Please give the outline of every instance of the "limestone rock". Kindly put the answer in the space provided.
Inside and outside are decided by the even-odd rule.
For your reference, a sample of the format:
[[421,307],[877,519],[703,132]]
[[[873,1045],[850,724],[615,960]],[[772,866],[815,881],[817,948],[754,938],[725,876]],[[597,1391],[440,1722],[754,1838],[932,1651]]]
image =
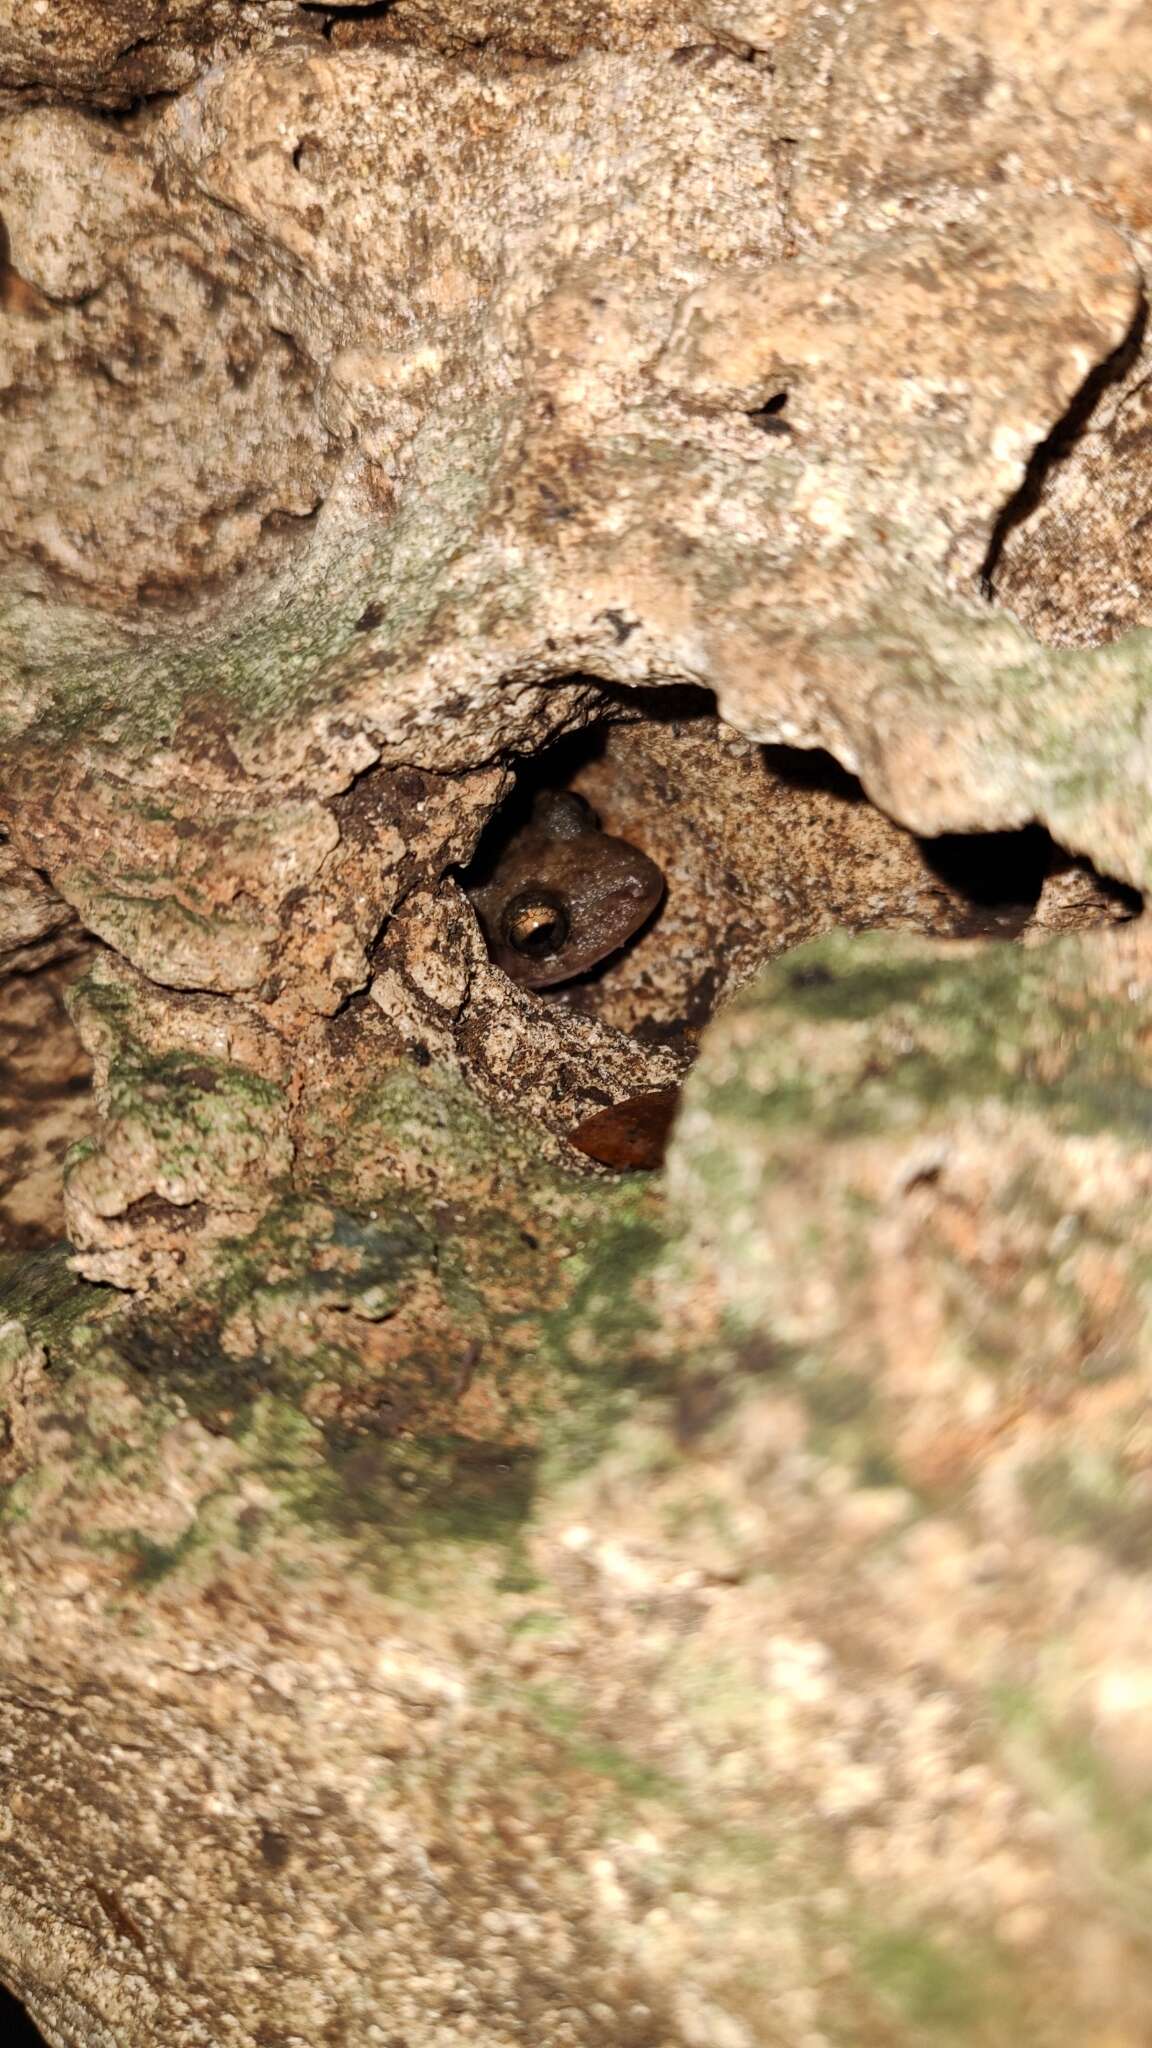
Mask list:
[[[1134,4],[648,0],[397,0],[388,9],[115,0],[41,8],[0,6],[0,1106],[0,1495],[6,1751],[0,1968],[56,2045],[731,2048],[1147,2041],[1147,1128],[1150,621],[1143,535],[1149,160],[1146,11]],[[475,859],[537,787],[571,786],[664,868],[666,907],[622,954],[546,998],[513,986],[488,959],[466,892]],[[596,1114],[685,1083],[666,1176],[615,1177],[568,1142]]]
[[49,964],[23,953],[27,966],[0,981],[0,1243],[6,1251],[30,1252],[52,1245],[64,1235],[63,1173],[71,1147],[92,1136],[91,1065],[69,1024],[65,1007],[68,987],[83,963],[80,959],[57,961],[47,945],[43,950]]
[[69,905],[49,886],[43,876],[20,861],[11,848],[0,841],[0,973],[26,973],[83,948],[84,932]]
[[21,1788],[12,1821],[41,1851],[10,1920],[5,1967],[53,2038],[193,2040],[210,2015],[243,2043],[271,2030],[366,2039],[399,2018],[414,2041],[515,2041],[525,2021],[568,2043],[796,2040],[850,2025],[911,2045],[940,2014],[989,2037],[1141,2039],[1152,1994],[1130,1904],[1140,1897],[1147,1518],[1143,1479],[1148,1333],[1139,1273],[1146,1207],[1148,940],[1141,928],[1029,950],[838,936],[792,952],[712,1026],[686,1091],[667,1195],[558,1179],[438,1069],[386,1082],[327,1155],[327,1198],[290,1196],[175,1305],[93,1299],[68,1333],[65,1275],[49,1260],[9,1287],[24,1306],[4,1334],[6,1685]]
[[24,96],[75,98],[111,108],[129,108],[147,96],[173,92],[192,84],[202,69],[255,40],[268,41],[284,35],[298,36],[314,25],[318,37],[322,28],[291,0],[259,0],[259,5],[234,5],[231,0],[55,0],[40,7],[35,0],[0,0],[0,90]]

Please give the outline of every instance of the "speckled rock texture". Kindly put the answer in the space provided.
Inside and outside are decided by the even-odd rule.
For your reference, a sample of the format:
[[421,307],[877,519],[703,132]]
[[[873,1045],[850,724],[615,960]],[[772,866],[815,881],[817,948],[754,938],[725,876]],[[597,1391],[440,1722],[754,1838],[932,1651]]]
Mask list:
[[[1136,0],[833,0],[397,0],[387,6],[0,0],[0,1592],[0,1972],[60,2048],[699,2048],[1145,2048],[1152,2029],[1148,1241],[1152,947],[1139,904],[1152,879],[1147,279],[1152,261],[1152,28]],[[571,787],[664,869],[665,905],[617,959],[547,996],[513,986],[489,959],[466,891],[473,864],[539,788]],[[592,1120],[684,1087],[665,1171],[617,1176],[569,1141]]]

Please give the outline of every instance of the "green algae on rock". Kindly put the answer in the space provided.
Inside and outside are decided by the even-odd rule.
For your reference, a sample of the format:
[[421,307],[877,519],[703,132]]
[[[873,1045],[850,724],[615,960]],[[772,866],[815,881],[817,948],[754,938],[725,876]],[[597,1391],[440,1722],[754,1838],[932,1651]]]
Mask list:
[[[680,1079],[712,1002],[828,920],[961,928],[899,824],[930,835],[1047,824],[1063,848],[1149,887],[1148,626],[1138,432],[1148,378],[1147,23],[1132,0],[1012,10],[981,0],[879,8],[554,0],[399,0],[389,10],[65,0],[41,18],[0,3],[0,371],[8,462],[0,525],[1,945],[17,967],[96,936],[74,1010],[95,1064],[95,1127],[70,1164],[70,1243],[0,1267],[0,1682],[9,1765],[0,1968],[59,2039],[113,2048],[403,2039],[413,2048],[686,2048],[1144,2045],[1148,2038],[1148,1227],[1147,942],[1138,931],[1042,950],[1046,903],[1013,952],[837,938],[779,963],[706,1034],[661,1185],[565,1171],[564,1134],[604,1105]],[[495,975],[455,879],[511,785],[556,738],[641,717],[652,735],[599,765],[687,861],[632,983],[545,1010]],[[1110,594],[1060,592],[1077,647],[1043,647],[990,599],[1043,619],[1046,563],[1026,546],[1063,493],[1055,457],[1104,480],[1082,513]],[[729,861],[766,800],[759,744],[829,749],[863,784],[836,816],[796,774],[772,844],[797,826],[791,867]],[[713,742],[670,741],[664,705],[685,682],[720,705]],[[1108,454],[1136,444],[1119,532]]]

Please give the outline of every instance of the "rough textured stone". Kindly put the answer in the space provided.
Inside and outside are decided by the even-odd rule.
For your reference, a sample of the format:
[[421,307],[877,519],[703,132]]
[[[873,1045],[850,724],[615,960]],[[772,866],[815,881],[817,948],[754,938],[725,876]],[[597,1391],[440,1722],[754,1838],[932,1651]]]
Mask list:
[[111,108],[129,109],[148,96],[180,91],[213,62],[254,42],[322,32],[322,16],[311,15],[294,0],[43,0],[0,0],[0,88],[23,97],[73,97]]
[[289,1199],[174,1309],[95,1296],[82,1315],[57,1261],[28,1262],[8,1294],[24,1306],[5,1336],[7,1727],[19,1766],[9,1839],[38,1845],[7,1912],[6,1971],[59,2040],[329,2038],[444,2040],[678,2043],[960,2038],[1139,2042],[1152,1995],[1136,1909],[1144,1884],[1147,1318],[1140,1279],[1146,1224],[1148,940],[1136,928],[1015,950],[839,936],[793,952],[716,1022],[689,1083],[662,1206],[647,1192],[559,1181],[437,1069],[387,1081],[328,1152],[326,1199]]
[[[0,10],[0,967],[0,1098],[21,1108],[0,1156],[0,1486],[5,1752],[0,1967],[58,2045],[736,2048],[1147,2041],[1147,1041],[1152,969],[1136,894],[1152,885],[1143,450],[1149,146],[1145,11],[1132,4],[841,3],[401,0],[386,8],[104,4]],[[663,915],[588,982],[535,998],[490,964],[465,893],[469,863],[509,806],[550,781],[573,786],[666,870]],[[616,1180],[566,1143],[574,1127],[689,1074],[665,1180]]]
[[83,929],[69,905],[52,890],[42,875],[22,863],[11,849],[0,840],[0,969],[4,974],[29,972],[67,954],[82,950],[85,942]]
[[73,962],[13,973],[0,982],[0,1250],[43,1248],[59,1240],[64,1234],[63,1168],[70,1147],[91,1135],[94,1113],[90,1090],[91,1068],[65,1010],[67,986],[81,963]]

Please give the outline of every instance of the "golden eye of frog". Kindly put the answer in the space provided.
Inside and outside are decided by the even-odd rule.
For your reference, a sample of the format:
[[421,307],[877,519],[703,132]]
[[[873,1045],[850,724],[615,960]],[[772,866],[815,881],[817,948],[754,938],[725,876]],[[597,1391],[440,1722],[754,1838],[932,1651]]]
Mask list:
[[508,843],[492,873],[482,885],[469,891],[493,962],[513,981],[534,989],[548,988],[585,973],[624,945],[656,908],[664,892],[664,877],[657,865],[636,847],[601,830],[594,810],[572,792],[544,792],[536,797],[528,822]]

